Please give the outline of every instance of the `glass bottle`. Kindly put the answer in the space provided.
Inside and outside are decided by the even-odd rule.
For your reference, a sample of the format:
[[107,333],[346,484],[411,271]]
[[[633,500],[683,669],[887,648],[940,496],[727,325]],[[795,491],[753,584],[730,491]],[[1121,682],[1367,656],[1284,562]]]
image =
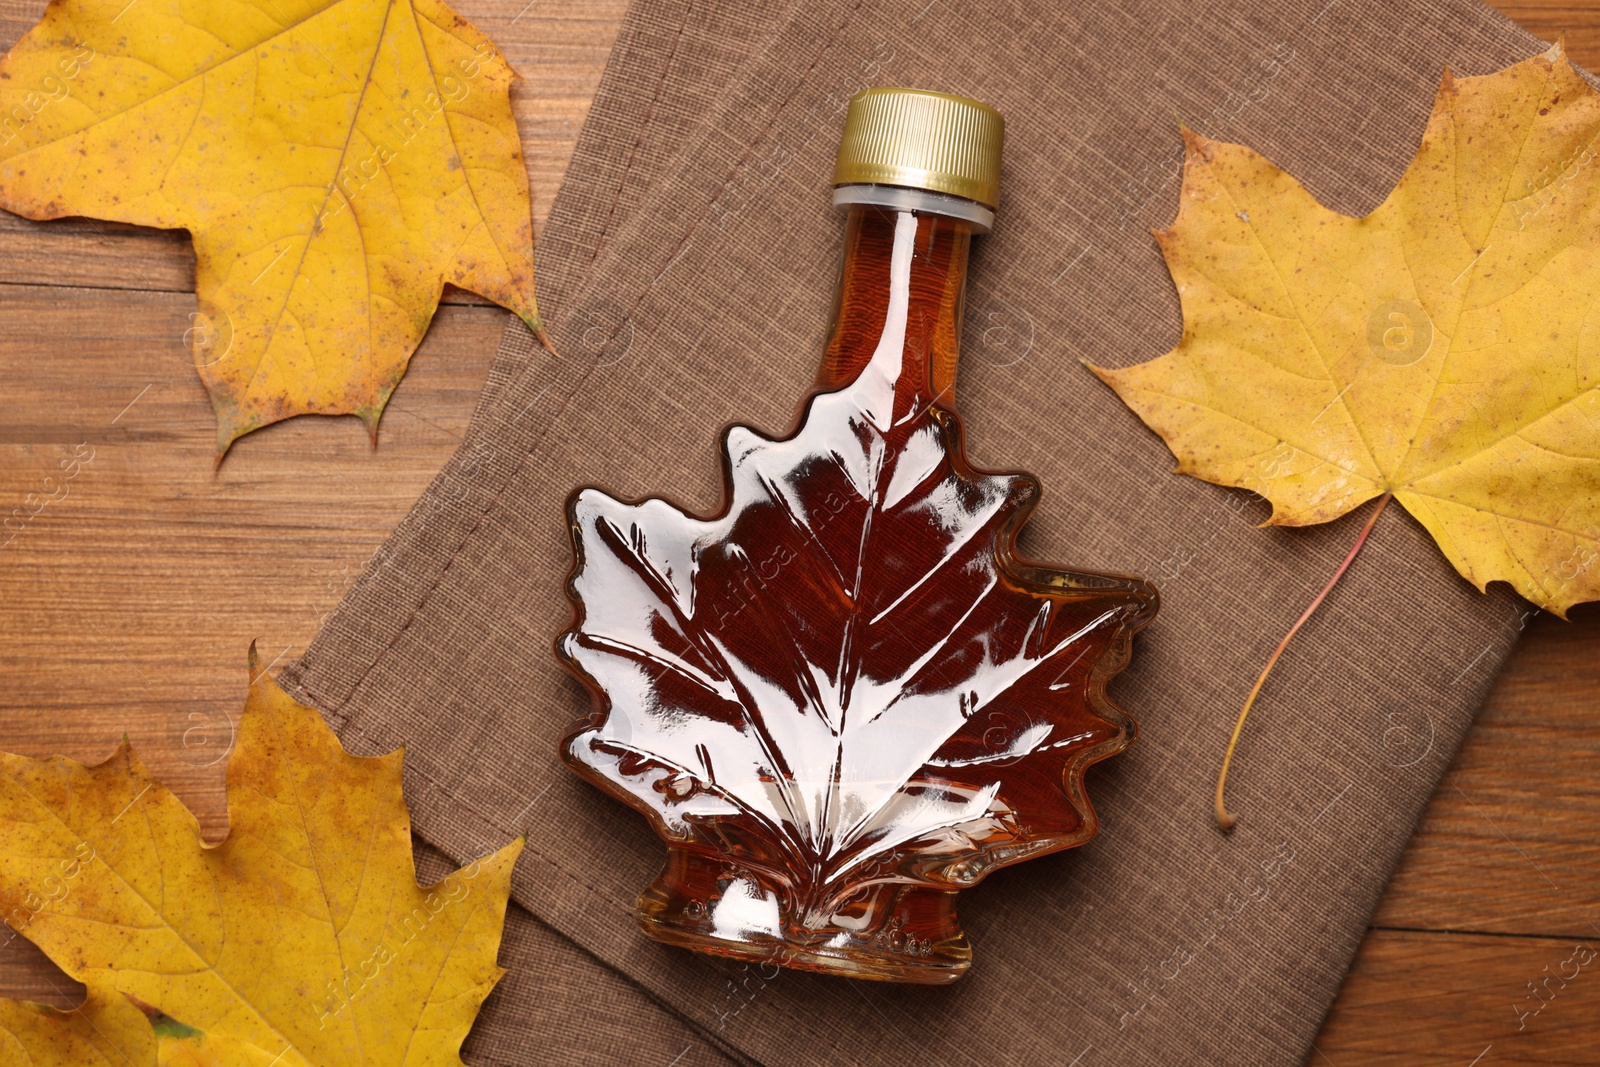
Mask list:
[[976,470],[966,460],[954,397],[968,248],[995,218],[1003,121],[979,102],[921,90],[870,89],[852,98],[835,174],[834,202],[848,210],[834,328],[797,430],[775,441],[739,425],[723,432],[724,508],[711,518],[690,517],[663,499],[623,503],[594,488],[577,491],[567,505],[576,561],[568,584],[576,615],[557,652],[594,695],[593,711],[564,737],[563,756],[580,775],[644,813],[669,846],[664,871],[638,898],[637,921],[656,940],[721,955],[860,978],[942,984],[969,968],[972,950],[956,919],[956,894],[1001,866],[1086,842],[1097,826],[1082,784],[1085,767],[1128,746],[1136,727],[1104,690],[1128,659],[1132,635],[1155,615],[1156,590],[1141,579],[1055,569],[1018,557],[1013,541],[1041,492],[1033,475]]

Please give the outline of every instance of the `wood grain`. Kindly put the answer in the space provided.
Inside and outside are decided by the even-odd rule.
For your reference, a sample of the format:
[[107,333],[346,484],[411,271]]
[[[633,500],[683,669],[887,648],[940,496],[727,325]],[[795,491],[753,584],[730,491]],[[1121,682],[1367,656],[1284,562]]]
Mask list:
[[[455,448],[467,423],[508,316],[475,296],[451,290],[385,412],[376,451],[355,418],[297,418],[246,436],[213,474],[214,416],[182,342],[193,311],[193,255],[187,235],[76,218],[38,224],[0,212],[0,516],[23,504],[29,494],[55,491],[60,460],[82,442],[95,451],[60,501],[41,510],[0,551],[0,748],[32,756],[60,755],[98,763],[126,733],[149,768],[188,803],[211,841],[226,833],[222,762],[244,694],[246,649],[256,640],[266,661],[295,657]],[[533,191],[536,227],[542,227],[626,8],[623,0],[464,1],[455,7],[495,40],[525,80],[513,97]],[[66,1006],[82,991],[23,939],[0,935],[0,994]],[[39,19],[44,0],[0,0],[0,47],[8,47]]]
[[[213,415],[181,344],[193,307],[193,258],[186,235],[76,219],[38,224],[0,214],[0,513],[40,491],[67,451],[82,443],[95,451],[62,500],[41,510],[0,554],[0,749],[98,761],[127,733],[146,762],[192,806],[210,840],[226,832],[221,763],[245,686],[244,649],[257,639],[266,660],[296,655],[456,445],[464,429],[506,316],[472,295],[452,291],[390,405],[375,453],[355,419],[296,419],[243,438],[219,473],[212,474]],[[1570,622],[1534,617],[1401,863],[1309,1062],[1314,1065],[1600,1064],[1600,959],[1574,972],[1574,945],[1600,946],[1600,608],[1579,608]],[[541,224],[562,175],[625,8],[621,0],[462,0],[455,6],[497,41],[526,80],[514,99]],[[1501,9],[1547,39],[1563,34],[1577,62],[1600,70],[1600,0],[1582,4],[1501,3]],[[69,1005],[77,988],[20,937],[0,947],[0,994]],[[37,20],[43,0],[0,0],[0,45],[7,46]]]

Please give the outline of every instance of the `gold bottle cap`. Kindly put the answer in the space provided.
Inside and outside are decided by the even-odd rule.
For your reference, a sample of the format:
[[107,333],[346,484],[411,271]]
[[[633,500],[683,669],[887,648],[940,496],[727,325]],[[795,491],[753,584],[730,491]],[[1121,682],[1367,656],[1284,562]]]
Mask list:
[[904,88],[870,88],[857,93],[850,102],[834,175],[834,185],[879,184],[927,190],[972,200],[992,208],[998,207],[1000,166],[1005,122],[996,110],[973,99],[938,92]]

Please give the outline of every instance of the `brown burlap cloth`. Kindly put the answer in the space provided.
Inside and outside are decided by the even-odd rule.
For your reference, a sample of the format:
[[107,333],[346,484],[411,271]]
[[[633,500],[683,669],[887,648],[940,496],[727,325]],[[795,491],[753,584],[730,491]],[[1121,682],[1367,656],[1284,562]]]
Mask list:
[[[325,712],[360,753],[407,745],[407,784],[426,875],[528,831],[501,961],[511,970],[469,1041],[468,1060],[480,1064],[1190,1064],[1302,1063],[1387,877],[1515,635],[1525,606],[1498,587],[1486,598],[1461,581],[1413,520],[1390,508],[1359,561],[1277,670],[1243,744],[1229,795],[1244,821],[1230,839],[1211,825],[1209,792],[1232,719],[1266,655],[1346,551],[1363,516],[1304,531],[1255,529],[1267,509],[1245,495],[1172,475],[1169,453],[1078,361],[1124,365],[1162,353],[1180,336],[1178,301],[1147,227],[1167,224],[1176,208],[1179,122],[1262,149],[1332,207],[1358,214],[1378,204],[1413,153],[1443,67],[1484,74],[1545,46],[1469,0],[1261,7],[1208,0],[1061,5],[1025,0],[962,8],[949,0],[768,0],[755,4],[638,0],[626,23],[540,247],[541,295],[562,361],[537,352],[520,326],[509,330],[467,440],[286,681]],[[1164,606],[1114,690],[1143,726],[1138,744],[1088,777],[1103,831],[1088,847],[1003,870],[963,896],[962,917],[976,949],[972,974],[950,988],[897,987],[734,965],[652,943],[634,928],[631,906],[664,854],[642,819],[581,782],[559,763],[556,739],[588,703],[550,651],[571,616],[562,585],[571,558],[561,504],[579,483],[712,509],[719,487],[715,434],[729,420],[786,432],[824,344],[841,228],[826,195],[845,99],[871,84],[906,84],[970,94],[998,106],[1008,121],[1002,212],[973,259],[961,386],[975,463],[1038,472],[1046,491],[1022,544],[1038,560],[1150,575],[1163,586]]]

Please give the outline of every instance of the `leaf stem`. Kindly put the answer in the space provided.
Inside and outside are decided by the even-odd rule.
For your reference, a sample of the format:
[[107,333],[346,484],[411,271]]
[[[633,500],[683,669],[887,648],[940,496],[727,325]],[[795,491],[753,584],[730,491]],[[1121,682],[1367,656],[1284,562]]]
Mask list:
[[1285,635],[1271,655],[1240,710],[1218,777],[1214,798],[1214,813],[1222,832],[1232,831],[1238,818],[1226,809],[1224,801],[1224,790],[1231,763],[1247,717],[1262,687],[1291,640],[1321,604],[1355,559],[1392,496],[1392,492],[1385,492],[1341,564],[1326,584]]

